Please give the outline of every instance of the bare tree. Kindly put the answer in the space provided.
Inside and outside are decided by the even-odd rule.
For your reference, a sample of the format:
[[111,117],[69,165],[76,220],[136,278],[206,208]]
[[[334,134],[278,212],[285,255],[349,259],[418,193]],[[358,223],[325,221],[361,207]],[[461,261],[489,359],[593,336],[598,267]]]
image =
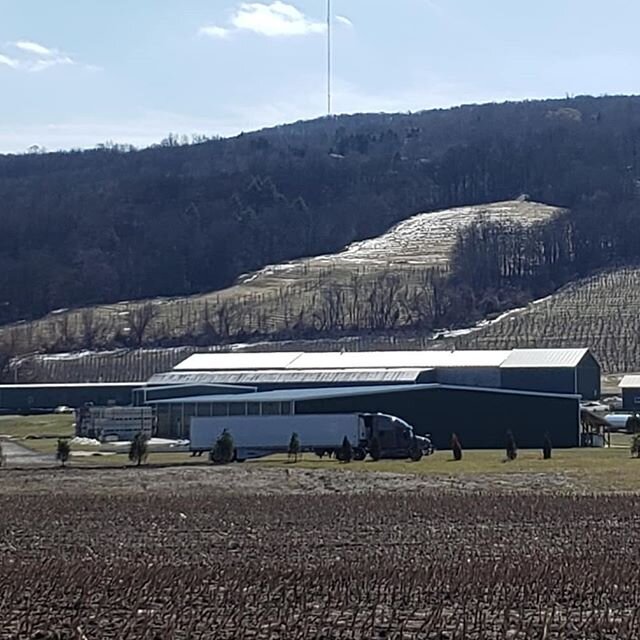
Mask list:
[[368,323],[370,328],[374,330],[388,330],[396,327],[400,318],[400,311],[399,298],[401,297],[403,286],[399,277],[388,273],[384,273],[378,278],[372,281],[369,289],[368,304]]
[[81,336],[82,347],[89,350],[94,348],[100,338],[102,338],[107,329],[108,324],[100,318],[92,308],[82,309],[80,314]]
[[8,379],[11,367],[11,362],[13,353],[9,344],[2,342],[4,343],[0,343],[0,381],[9,381]]
[[228,302],[219,302],[212,313],[207,302],[205,305],[202,323],[203,332],[208,341],[213,342],[229,339],[233,331],[233,326],[237,316],[237,308]]
[[136,306],[127,314],[126,319],[127,327],[132,338],[135,347],[141,347],[147,335],[148,330],[151,323],[157,314],[156,309],[152,303],[149,302],[144,304]]

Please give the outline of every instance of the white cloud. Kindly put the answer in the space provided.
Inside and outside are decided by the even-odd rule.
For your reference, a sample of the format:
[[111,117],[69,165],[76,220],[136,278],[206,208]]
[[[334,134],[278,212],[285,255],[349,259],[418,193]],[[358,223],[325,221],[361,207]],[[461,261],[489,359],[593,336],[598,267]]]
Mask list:
[[22,51],[41,56],[50,57],[56,56],[58,52],[56,50],[50,49],[42,45],[32,41],[18,41],[13,43],[16,48]]
[[230,33],[231,33],[229,29],[222,27],[217,26],[209,26],[203,27],[199,30],[199,34],[212,37],[224,39],[229,37]]
[[326,32],[326,24],[309,18],[295,6],[279,0],[268,3],[257,2],[243,3],[235,10],[230,19],[230,28],[214,26],[201,28],[199,33],[213,37],[225,38],[234,32],[247,31],[269,37],[292,36],[302,36],[312,34],[320,34]]
[[0,54],[0,65],[4,65],[14,69],[18,67],[19,65],[19,61],[6,55]]
[[0,52],[0,64],[4,65],[16,70],[20,70],[30,72],[38,72],[43,71],[52,67],[63,65],[74,65],[75,61],[71,57],[57,49],[47,47],[34,41],[24,40],[11,42],[9,46],[15,55],[10,55]]
[[344,16],[340,15],[336,15],[335,18],[336,22],[345,25],[349,27],[353,27],[353,22],[348,18]]

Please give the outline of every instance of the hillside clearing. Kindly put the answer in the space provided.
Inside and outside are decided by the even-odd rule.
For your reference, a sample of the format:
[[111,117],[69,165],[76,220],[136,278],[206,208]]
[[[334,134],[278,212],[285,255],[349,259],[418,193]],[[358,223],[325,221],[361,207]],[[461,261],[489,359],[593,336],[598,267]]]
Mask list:
[[85,381],[99,379],[111,381],[143,380],[160,371],[168,369],[194,351],[197,347],[137,350],[121,349],[94,354],[97,345],[110,345],[123,337],[140,344],[156,340],[168,343],[203,345],[230,341],[230,336],[275,336],[300,329],[303,325],[321,333],[351,326],[366,327],[373,333],[393,324],[401,326],[404,318],[388,318],[391,313],[410,314],[416,317],[429,312],[431,279],[436,272],[446,273],[459,230],[483,220],[523,227],[544,223],[559,215],[563,209],[526,201],[509,201],[416,215],[398,224],[381,236],[353,244],[340,253],[302,259],[268,267],[240,278],[236,285],[221,291],[185,298],[122,303],[54,313],[34,322],[7,326],[0,330],[0,338],[11,344],[14,352],[61,351],[80,344],[89,349],[85,354],[51,355],[17,358],[12,365],[11,381],[62,380]]

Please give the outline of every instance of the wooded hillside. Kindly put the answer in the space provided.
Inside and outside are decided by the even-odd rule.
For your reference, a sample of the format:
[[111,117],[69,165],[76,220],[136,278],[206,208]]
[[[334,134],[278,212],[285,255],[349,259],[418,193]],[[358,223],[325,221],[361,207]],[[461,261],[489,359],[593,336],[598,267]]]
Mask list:
[[[633,265],[640,257],[640,97],[580,98],[566,100],[483,105],[414,114],[347,116],[293,124],[225,140],[211,140],[187,146],[170,137],[159,146],[141,151],[106,147],[92,151],[0,157],[0,324],[41,317],[52,310],[98,304],[109,312],[109,321],[93,309],[55,314],[43,333],[29,322],[0,331],[0,369],[13,356],[31,352],[226,344],[239,341],[339,338],[343,335],[404,333],[425,336],[438,329],[465,326],[551,292],[612,263]],[[210,294],[196,310],[190,298],[173,306],[179,315],[166,318],[149,304],[112,305],[117,301],[210,292],[229,286],[242,274],[287,260],[337,251],[353,241],[374,237],[418,212],[511,199],[521,196],[565,209],[532,225],[486,217],[456,228],[445,267],[425,261],[414,241],[408,267],[363,280],[358,269],[335,288],[322,271],[262,307],[250,296],[236,300]],[[425,256],[434,242],[425,236]]]
[[[572,208],[601,192],[617,201],[632,198],[639,174],[640,97],[587,98],[567,100],[476,106],[403,115],[356,115],[298,123],[235,138],[182,146],[172,136],[155,148],[139,151],[107,147],[92,151],[0,157],[0,321],[33,318],[57,308],[213,290],[230,284],[239,274],[285,259],[334,251],[355,240],[378,235],[397,222],[415,213],[460,205],[505,200],[527,193],[535,200]],[[614,220],[609,215],[597,224]]]

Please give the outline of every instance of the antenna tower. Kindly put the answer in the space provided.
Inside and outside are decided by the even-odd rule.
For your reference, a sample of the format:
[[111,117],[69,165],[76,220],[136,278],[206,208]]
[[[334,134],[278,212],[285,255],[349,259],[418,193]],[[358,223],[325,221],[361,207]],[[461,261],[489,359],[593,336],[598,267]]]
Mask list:
[[331,0],[327,0],[327,110],[329,117],[332,112],[332,23]]

